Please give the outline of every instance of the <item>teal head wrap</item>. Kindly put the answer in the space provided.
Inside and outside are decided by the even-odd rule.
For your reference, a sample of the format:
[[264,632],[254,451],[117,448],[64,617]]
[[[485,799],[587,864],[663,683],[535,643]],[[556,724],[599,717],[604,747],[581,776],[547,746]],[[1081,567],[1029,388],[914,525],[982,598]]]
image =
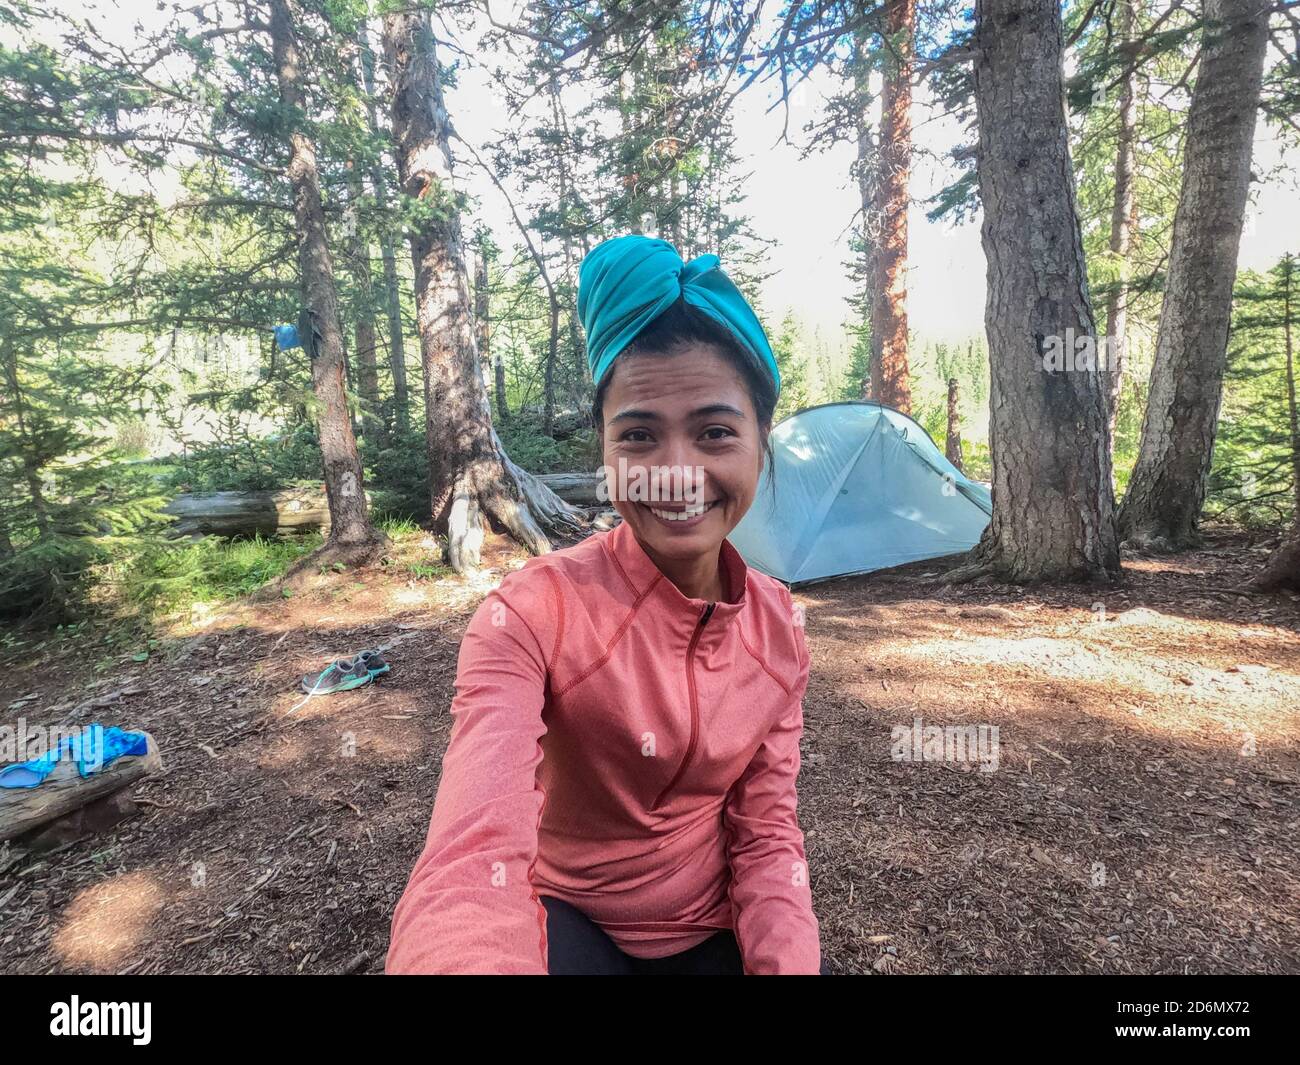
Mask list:
[[706,253],[685,264],[676,249],[665,241],[638,235],[627,235],[606,240],[588,253],[580,265],[577,309],[587,337],[588,360],[594,382],[599,385],[617,357],[637,335],[680,298],[708,315],[729,331],[760,368],[770,376],[779,395],[781,377],[765,331],[750,305],[721,267],[718,256]]

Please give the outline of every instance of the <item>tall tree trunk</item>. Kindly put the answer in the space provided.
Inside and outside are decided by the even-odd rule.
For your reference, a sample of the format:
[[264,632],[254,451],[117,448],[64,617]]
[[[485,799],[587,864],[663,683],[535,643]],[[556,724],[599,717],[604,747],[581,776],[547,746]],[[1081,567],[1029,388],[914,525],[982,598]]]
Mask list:
[[947,418],[945,448],[945,456],[959,471],[963,471],[962,448],[958,394],[958,382],[956,378],[949,378],[947,388]]
[[583,410],[584,387],[587,373],[585,350],[580,334],[576,309],[576,268],[571,214],[575,203],[572,191],[574,184],[568,173],[573,155],[571,148],[572,136],[561,101],[556,81],[552,80],[550,99],[554,127],[561,132],[560,148],[555,155],[561,224],[563,267],[563,301],[573,367],[572,379],[573,383],[572,399],[584,421],[590,422],[590,412]]
[[911,414],[906,295],[906,273],[908,254],[908,213],[911,142],[910,110],[915,28],[916,0],[890,0],[885,10],[885,39],[882,43],[884,78],[879,152],[878,217],[880,229],[875,260],[877,279],[872,302],[872,390],[875,400]]
[[549,340],[544,377],[543,433],[549,437],[553,432],[555,388],[554,381],[558,350],[560,304],[542,250],[533,240],[528,227],[519,213],[510,197],[494,172],[488,170],[489,176],[508,203],[512,216],[538,271],[547,295],[549,311]]
[[[391,238],[384,234],[380,239],[381,257],[384,278],[385,306],[388,329],[389,351],[389,365],[393,383],[394,426],[398,433],[406,433],[410,424],[410,404],[405,357],[404,333],[400,307],[400,290],[396,264],[396,253]],[[382,211],[384,207],[382,202],[378,205]]]
[[[1123,78],[1121,88],[1114,191],[1109,248],[1116,261],[1118,277],[1107,298],[1106,312],[1107,334],[1110,340],[1110,356],[1106,368],[1108,418],[1112,442],[1121,393],[1127,341],[1127,315],[1129,268],[1128,258],[1135,217],[1136,126],[1137,110],[1135,66],[1130,63]],[[1120,0],[1119,40],[1122,45],[1133,38],[1134,6],[1140,0]]]
[[985,320],[991,361],[990,432],[993,472],[994,515],[964,575],[988,572],[1011,581],[1108,580],[1119,573],[1104,385],[1095,366],[1049,372],[1047,354],[1080,337],[1095,341],[1093,312],[1089,300],[1063,99],[1061,15],[1057,0],[977,0],[974,75],[979,135],[978,162],[988,286]]
[[359,201],[362,195],[361,175],[354,169],[349,172],[349,200],[346,210],[347,250],[348,264],[357,296],[354,328],[357,387],[362,409],[361,415],[363,434],[371,445],[382,442],[383,422],[377,417],[380,402],[373,303],[373,289],[369,244],[361,228],[359,213]]
[[1300,520],[1293,527],[1289,535],[1271,555],[1260,574],[1250,582],[1249,587],[1259,590],[1293,589],[1300,590]]
[[[863,297],[862,318],[869,326],[873,316],[874,296],[878,285],[877,246],[880,236],[877,189],[880,178],[876,147],[873,142],[868,116],[871,95],[869,82],[871,69],[869,31],[860,26],[854,33],[852,58],[854,82],[854,105],[857,146],[856,168],[862,219],[862,259]],[[873,342],[867,377],[861,383],[861,398],[875,399],[875,346]]]
[[491,359],[494,367],[494,390],[499,420],[505,425],[509,420],[509,410],[506,391],[504,360],[499,350],[494,357],[491,353],[491,333],[489,267],[489,245],[486,232],[480,232],[476,257],[475,293],[479,351],[481,355]]
[[445,106],[428,12],[404,11],[384,15],[384,45],[392,86],[393,129],[402,192],[435,208],[411,231],[410,242],[415,271],[415,297],[423,363],[432,514],[435,530],[446,533],[448,561],[461,574],[477,568],[485,516],[495,520],[535,555],[551,549],[541,525],[577,527],[581,514],[508,460],[494,432],[476,344],[460,217],[453,182],[449,118]]
[[[394,423],[398,435],[404,434],[409,428],[410,408],[404,349],[404,334],[401,315],[399,286],[394,245],[390,232],[385,226],[379,233],[387,322],[390,372],[393,380]],[[370,130],[375,137],[381,133],[374,98],[374,57],[370,46],[367,28],[364,21],[358,30],[358,39],[361,79]],[[386,181],[378,161],[371,168],[371,183],[375,193],[377,212],[382,219],[388,214]]]
[[1252,587],[1263,590],[1282,588],[1300,589],[1300,409],[1297,404],[1297,396],[1293,333],[1293,296],[1294,258],[1288,254],[1283,261],[1283,288],[1284,302],[1283,321],[1291,455],[1293,467],[1295,506],[1293,530],[1270,557],[1262,571],[1251,583]]
[[1295,520],[1300,524],[1300,408],[1297,403],[1297,395],[1293,323],[1295,259],[1289,252],[1283,259],[1283,319],[1285,362],[1285,374],[1287,386],[1290,435],[1290,445],[1293,473],[1293,487],[1295,510]]
[[1268,0],[1206,0],[1202,55],[1187,122],[1181,194],[1176,214],[1149,394],[1138,457],[1118,518],[1123,538],[1171,549],[1196,543],[1197,523],[1205,496],[1222,391],[1233,288],[1249,183],[1251,153],[1267,40]]
[[[632,130],[639,126],[634,110],[637,106],[635,90],[636,82],[632,67],[641,60],[635,55],[632,62],[623,64],[618,75],[618,105],[620,125],[619,158],[623,213],[633,233],[643,235],[645,230],[644,219],[639,193],[639,158],[632,150]],[[620,36],[620,44],[630,48],[630,42]]]
[[543,422],[542,433],[550,437],[553,433],[555,405],[555,374],[558,351],[560,306],[554,288],[548,281],[547,287],[549,307],[549,330],[547,356],[545,366],[544,387]]
[[[311,364],[314,390],[318,405],[318,428],[331,521],[330,536],[320,552],[347,562],[361,562],[372,556],[387,540],[371,525],[367,510],[363,473],[350,420],[344,382],[344,349],[331,256],[327,241],[314,145],[300,127],[290,134],[291,152],[288,173],[293,193],[301,275],[308,309],[318,332]],[[294,114],[301,112],[303,104],[300,76],[300,60],[287,0],[270,0],[270,30],[282,104]],[[294,125],[298,128],[301,118],[295,116]]]
[[[342,352],[343,370],[343,389],[345,397],[351,397],[357,395],[357,391],[351,359],[346,344],[342,313],[340,310],[340,334],[343,344]],[[361,427],[352,404],[348,403],[348,418],[354,440],[361,435]],[[304,287],[304,303],[306,300],[306,293]]]

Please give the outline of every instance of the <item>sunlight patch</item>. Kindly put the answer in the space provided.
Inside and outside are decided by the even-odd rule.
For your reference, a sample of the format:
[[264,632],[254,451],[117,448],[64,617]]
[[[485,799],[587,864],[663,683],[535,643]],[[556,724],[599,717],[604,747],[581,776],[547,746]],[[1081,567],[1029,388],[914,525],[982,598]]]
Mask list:
[[149,937],[152,922],[166,902],[166,893],[151,873],[137,872],[117,876],[81,891],[65,911],[62,925],[52,939],[52,949],[67,966],[100,972],[115,970],[132,958],[140,944]]

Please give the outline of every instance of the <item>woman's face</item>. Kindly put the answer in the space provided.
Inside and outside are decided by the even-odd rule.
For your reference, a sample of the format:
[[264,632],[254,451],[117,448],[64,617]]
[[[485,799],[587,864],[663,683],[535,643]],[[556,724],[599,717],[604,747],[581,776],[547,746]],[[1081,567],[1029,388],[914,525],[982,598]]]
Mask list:
[[603,399],[602,449],[613,504],[652,558],[683,562],[717,556],[721,543],[739,522],[754,500],[762,465],[763,437],[749,392],[739,371],[711,345],[696,345],[669,355],[631,354],[617,361]]

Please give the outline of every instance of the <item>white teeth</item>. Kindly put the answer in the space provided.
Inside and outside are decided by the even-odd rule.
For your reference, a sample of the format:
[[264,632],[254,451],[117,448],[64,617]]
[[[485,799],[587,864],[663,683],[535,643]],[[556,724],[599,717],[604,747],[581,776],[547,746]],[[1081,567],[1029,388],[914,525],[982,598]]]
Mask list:
[[699,516],[715,505],[711,503],[694,507],[689,507],[680,511],[667,511],[652,507],[648,508],[657,516],[668,521],[686,521]]

